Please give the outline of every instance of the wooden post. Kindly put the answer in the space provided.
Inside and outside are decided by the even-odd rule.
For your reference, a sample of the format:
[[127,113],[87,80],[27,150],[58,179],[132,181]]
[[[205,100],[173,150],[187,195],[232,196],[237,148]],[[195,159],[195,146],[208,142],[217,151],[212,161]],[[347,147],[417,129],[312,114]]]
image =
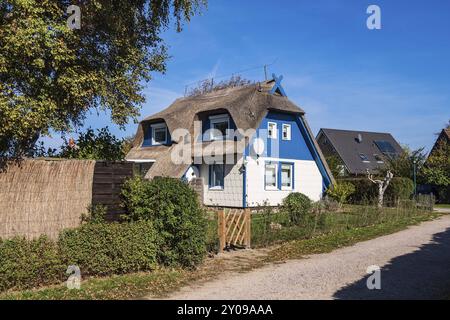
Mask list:
[[219,247],[219,253],[222,253],[226,245],[226,232],[225,217],[225,213],[224,209],[222,209],[218,211],[218,227]]
[[246,245],[247,249],[250,249],[251,247],[251,212],[249,208],[247,208],[245,209],[246,223]]

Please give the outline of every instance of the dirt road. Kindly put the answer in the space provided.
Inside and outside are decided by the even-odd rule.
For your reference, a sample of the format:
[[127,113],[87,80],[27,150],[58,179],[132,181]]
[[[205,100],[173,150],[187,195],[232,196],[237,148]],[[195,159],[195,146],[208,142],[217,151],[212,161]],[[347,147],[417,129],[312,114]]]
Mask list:
[[[330,253],[313,255],[299,260],[292,260],[282,264],[274,264],[245,273],[227,273],[215,280],[197,286],[193,285],[182,289],[169,297],[169,299],[428,299],[439,298],[450,295],[450,216],[444,216],[436,220],[426,222],[397,233],[359,243],[353,246],[336,250]],[[368,275],[367,268],[372,265],[380,266],[381,290],[369,290],[366,284]]]

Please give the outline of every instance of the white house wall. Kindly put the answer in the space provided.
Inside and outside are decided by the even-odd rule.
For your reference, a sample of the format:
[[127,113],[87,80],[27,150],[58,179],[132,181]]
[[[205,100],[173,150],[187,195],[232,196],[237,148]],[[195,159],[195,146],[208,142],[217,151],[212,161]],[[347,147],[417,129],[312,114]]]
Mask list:
[[224,190],[209,190],[209,166],[205,164],[200,166],[200,175],[203,179],[204,184],[203,189],[203,193],[204,205],[211,206],[236,207],[243,207],[243,174],[239,172],[240,164],[230,165],[225,165]]
[[[322,176],[315,161],[303,160],[296,160],[260,157],[258,160],[250,160],[247,164],[246,176],[247,204],[250,207],[261,205],[266,201],[273,206],[280,204],[287,195],[292,192],[300,192],[306,195],[315,202],[321,199],[323,190]],[[294,163],[294,190],[289,191],[281,190],[265,190],[265,164],[268,161]]]

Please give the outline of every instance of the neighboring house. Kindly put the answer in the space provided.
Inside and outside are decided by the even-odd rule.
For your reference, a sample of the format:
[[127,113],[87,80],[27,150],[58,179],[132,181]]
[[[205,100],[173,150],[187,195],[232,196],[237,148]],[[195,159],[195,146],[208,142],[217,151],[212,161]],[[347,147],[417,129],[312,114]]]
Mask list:
[[446,144],[450,144],[450,128],[445,128],[444,130],[443,128],[436,141],[428,156],[428,158],[433,155],[433,154],[442,142]]
[[[332,184],[333,178],[306,122],[303,111],[286,97],[278,79],[260,83],[223,89],[202,95],[177,99],[172,105],[162,111],[143,120],[139,125],[133,147],[126,157],[128,161],[133,161],[141,164],[145,178],[151,179],[158,176],[174,177],[201,184],[201,194],[204,205],[241,208],[258,206],[265,202],[270,205],[278,205],[290,192],[302,192],[314,200],[319,200],[328,186]],[[237,129],[247,134],[234,134]],[[181,155],[185,161],[180,163]]]
[[368,169],[372,173],[376,172],[379,168],[383,167],[387,158],[392,158],[402,153],[402,149],[398,142],[394,139],[392,135],[388,133],[368,132],[332,129],[327,129],[321,128],[316,139],[325,157],[335,156],[342,163],[341,176],[356,175],[362,175],[366,174]]

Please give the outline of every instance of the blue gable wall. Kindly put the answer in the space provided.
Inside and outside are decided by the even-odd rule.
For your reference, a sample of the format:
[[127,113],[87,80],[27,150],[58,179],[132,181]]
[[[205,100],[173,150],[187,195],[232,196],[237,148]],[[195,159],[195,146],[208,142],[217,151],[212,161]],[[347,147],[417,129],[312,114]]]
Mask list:
[[[267,130],[269,121],[277,123],[278,139],[263,139],[267,141],[265,151],[263,156],[268,157],[272,157],[288,159],[309,160],[315,160],[309,149],[297,121],[298,116],[295,115],[270,111],[262,121],[258,130],[258,136],[263,138],[260,133],[260,130]],[[291,124],[291,140],[282,140],[282,124]],[[278,149],[275,144],[280,144]]]

